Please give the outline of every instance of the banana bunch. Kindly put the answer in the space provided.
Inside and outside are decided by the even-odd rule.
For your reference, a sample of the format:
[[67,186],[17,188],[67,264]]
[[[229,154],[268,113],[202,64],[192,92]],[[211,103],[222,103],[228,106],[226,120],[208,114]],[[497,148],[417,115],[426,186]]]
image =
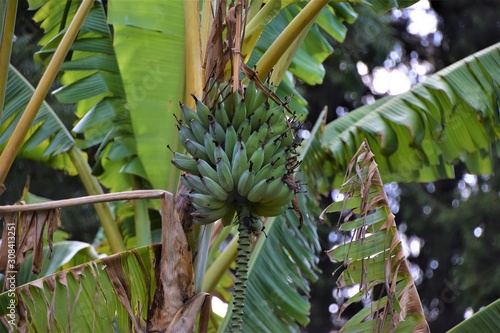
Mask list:
[[215,106],[211,109],[195,98],[196,112],[181,103],[182,119],[178,120],[178,129],[181,142],[189,155],[175,152],[172,162],[177,168],[186,172],[180,178],[187,191],[180,194],[190,202],[195,209],[192,215],[195,223],[206,224],[221,219],[225,226],[233,221],[235,215],[248,214],[255,220],[262,216],[270,217],[280,215],[287,209],[294,195],[302,190],[293,179],[294,172],[299,163],[294,149],[301,144],[295,133],[301,124],[290,120],[285,115],[285,108],[269,99],[266,93],[256,88],[254,80],[250,80],[243,95],[226,90],[213,89],[209,99],[213,98]]

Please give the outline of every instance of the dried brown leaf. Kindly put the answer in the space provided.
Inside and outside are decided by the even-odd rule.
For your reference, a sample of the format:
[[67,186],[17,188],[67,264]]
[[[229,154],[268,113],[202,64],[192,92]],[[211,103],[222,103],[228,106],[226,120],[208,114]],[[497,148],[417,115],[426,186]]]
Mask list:
[[166,333],[189,332],[193,332],[194,327],[196,322],[197,316],[201,309],[203,309],[202,313],[204,318],[203,321],[200,317],[199,328],[199,332],[207,332],[208,326],[208,315],[210,312],[210,294],[206,293],[200,293],[195,295],[191,298],[178,310],[166,331]]

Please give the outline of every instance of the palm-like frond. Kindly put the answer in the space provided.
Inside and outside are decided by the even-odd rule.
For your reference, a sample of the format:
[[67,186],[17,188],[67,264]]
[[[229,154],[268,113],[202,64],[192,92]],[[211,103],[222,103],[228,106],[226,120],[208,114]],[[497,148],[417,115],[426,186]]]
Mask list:
[[464,333],[487,332],[496,332],[500,330],[500,299],[497,300],[485,307],[480,310],[472,316],[459,324],[449,331],[449,333]]
[[[367,139],[377,159],[382,177],[385,181],[434,181],[438,179],[453,177],[453,164],[460,160],[465,163],[470,172],[480,174],[491,173],[491,145],[500,138],[500,128],[498,112],[498,106],[500,102],[500,44],[496,44],[456,63],[431,76],[425,81],[404,94],[384,98],[355,110],[326,126],[323,142],[324,147],[331,152],[334,169],[339,173],[346,169],[350,158],[364,139]],[[337,178],[337,185],[342,180]]]
[[[372,295],[378,298],[349,319],[339,332],[391,332],[396,331],[429,332],[422,307],[398,233],[394,217],[390,210],[387,199],[374,156],[365,140],[349,164],[346,180],[340,190],[345,200],[331,204],[324,212],[335,212],[342,211],[344,218],[339,230],[349,234],[349,241],[335,247],[328,252],[332,260],[344,263],[344,269],[337,281],[337,287],[342,288],[348,286],[359,285],[360,291],[349,299],[342,307],[340,314],[351,304]],[[377,291],[381,285],[383,291]]]
[[[73,330],[82,330],[88,332],[113,332],[117,330],[121,332],[143,331],[145,327],[148,311],[155,289],[154,261],[159,245],[136,249],[111,256],[50,275],[44,278],[19,287],[15,289],[17,301],[15,329],[21,331],[54,331],[67,332]],[[0,314],[4,326],[8,318],[10,298],[8,291],[0,294],[0,303],[2,307]]]
[[[74,139],[49,104],[44,102],[41,107],[26,138],[19,152],[19,156],[32,159],[49,164],[52,168],[63,169],[70,174],[76,174],[75,168],[67,155],[62,153],[67,151],[74,146]],[[14,67],[10,66],[8,76],[5,104],[0,123],[0,150],[3,150],[9,138],[12,134],[25,108],[33,94],[34,89],[31,85]]]

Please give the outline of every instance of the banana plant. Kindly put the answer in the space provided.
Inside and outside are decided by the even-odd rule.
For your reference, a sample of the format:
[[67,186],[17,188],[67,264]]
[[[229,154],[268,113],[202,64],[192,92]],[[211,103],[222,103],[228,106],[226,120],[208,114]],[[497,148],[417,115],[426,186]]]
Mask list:
[[[76,113],[80,120],[73,131],[83,134],[83,140],[76,142],[83,148],[98,146],[97,162],[93,170],[103,184],[115,191],[153,187],[175,191],[178,177],[170,163],[166,143],[176,150],[180,150],[179,140],[174,131],[176,121],[172,114],[179,114],[178,100],[192,107],[190,95],[201,96],[206,48],[211,45],[210,31],[213,9],[210,1],[196,2],[134,3],[111,0],[106,12],[100,2],[93,5],[62,69],[63,87],[55,93],[62,102],[76,102]],[[380,165],[382,176],[396,179],[425,181],[451,175],[447,166],[460,157],[475,156],[475,163],[489,161],[482,154],[497,137],[495,123],[477,142],[472,139],[462,142],[457,135],[464,126],[448,126],[445,133],[438,128],[453,123],[451,115],[465,113],[470,121],[478,126],[486,123],[483,117],[471,117],[470,113],[477,110],[488,119],[499,97],[493,93],[498,84],[498,70],[491,64],[498,61],[498,49],[485,51],[485,63],[473,64],[474,73],[469,76],[470,82],[479,82],[487,93],[484,99],[477,95],[464,96],[459,76],[437,81],[434,86],[421,88],[418,98],[381,103],[373,123],[366,108],[346,120],[329,124],[325,131],[319,129],[308,144],[312,153],[304,155],[304,176],[313,195],[332,180],[317,174],[318,155],[325,157],[332,175],[341,173],[354,151],[346,148],[356,146],[365,134],[376,153],[391,157],[395,151],[403,154],[416,143],[423,147],[413,156],[410,171],[393,169],[394,162]],[[343,40],[346,28],[342,22],[352,22],[357,15],[348,4],[324,1],[268,1],[264,4],[257,0],[250,2],[242,56],[264,78],[273,66],[272,81],[276,84],[281,83],[277,94],[282,97],[295,90],[290,79],[281,81],[288,69],[299,78],[311,83],[320,82],[323,69],[321,63],[331,51],[312,19],[332,37]],[[267,225],[268,237],[261,237],[252,260],[249,289],[254,282],[256,300],[249,301],[245,313],[249,327],[273,330],[285,328],[296,331],[307,324],[308,302],[298,302],[298,289],[307,294],[308,286],[303,283],[303,278],[315,279],[315,257],[312,253],[318,249],[313,217],[315,197],[302,197],[301,208],[305,212],[304,227],[299,233],[294,227],[294,218],[289,216],[270,219]],[[43,63],[55,57],[59,46],[76,15],[79,2],[30,1],[31,8],[40,8],[35,16],[47,32],[41,42],[43,48],[36,58]],[[150,227],[146,217],[148,207],[159,209],[156,203],[134,206],[137,235],[141,234],[140,245],[150,243]],[[206,277],[222,277],[234,258],[235,246],[229,246],[219,255],[215,254]],[[270,253],[278,251],[281,261],[272,261],[293,283],[284,280],[276,285],[276,297],[269,298],[270,281],[266,276]],[[146,315],[138,308],[130,310],[122,298],[122,307],[117,313],[116,321],[125,327],[143,327],[144,323],[134,319]],[[392,7],[412,4],[406,1],[366,1],[374,9],[382,11]],[[259,296],[276,315],[267,323],[254,320],[262,309]],[[138,276],[124,270],[126,276],[153,281],[153,270],[144,268]],[[410,105],[412,118],[407,119],[392,109],[393,104],[403,110]],[[290,104],[299,111],[304,109],[305,101],[299,97]],[[435,143],[444,140],[453,143],[433,150],[426,142]],[[207,291],[221,290],[217,283],[211,282],[202,288]],[[100,281],[100,277],[87,274],[78,278]],[[304,255],[307,259],[299,271],[296,264]],[[207,248],[201,247],[198,253],[206,256]],[[415,172],[422,166],[430,166],[421,173]],[[189,242],[192,247],[199,240],[195,237]],[[299,24],[298,16],[309,18]],[[314,75],[309,75],[308,68],[315,68]],[[202,264],[197,273],[203,275],[204,268]],[[455,66],[463,70],[469,63]],[[292,228],[283,228],[287,220]],[[114,321],[115,317],[109,316],[105,321]],[[134,251],[120,254],[127,257]],[[108,22],[113,28],[113,34],[108,27]],[[419,141],[423,137],[432,141]],[[117,264],[126,267],[122,261]]]

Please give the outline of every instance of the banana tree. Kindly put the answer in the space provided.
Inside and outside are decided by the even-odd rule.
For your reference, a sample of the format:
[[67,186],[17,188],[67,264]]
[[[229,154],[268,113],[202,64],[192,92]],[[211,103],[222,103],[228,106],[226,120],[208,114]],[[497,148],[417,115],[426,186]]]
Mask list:
[[[216,24],[209,0],[199,9],[196,1],[156,3],[150,5],[109,0],[107,13],[100,2],[93,4],[71,49],[71,55],[61,68],[63,87],[54,93],[61,102],[76,103],[76,113],[80,120],[73,131],[84,136],[76,142],[81,149],[98,146],[93,172],[105,186],[114,191],[154,187],[176,192],[178,173],[170,164],[167,144],[174,150],[181,150],[172,114],[179,116],[178,100],[194,109],[194,100],[187,96],[193,94],[200,99],[207,68],[202,66],[210,53],[208,49],[223,46],[212,41],[210,31]],[[486,98],[470,95],[464,98],[461,77],[451,69],[445,80],[449,87],[439,80],[403,100],[384,100],[327,126],[323,134],[319,122],[310,142],[306,142],[303,173],[311,196],[320,185],[330,182],[324,175],[317,175],[319,157],[325,157],[332,174],[342,174],[358,143],[366,136],[373,150],[390,161],[380,166],[383,179],[428,181],[451,175],[449,165],[459,158],[465,159],[473,169],[486,166],[488,145],[498,137],[498,126],[493,122],[479,139],[462,140],[455,135],[465,128],[456,124],[451,114],[466,114],[460,121],[471,121],[479,129],[491,119],[498,97],[494,93],[499,76],[491,64],[498,61],[498,49],[485,51],[485,62],[471,65],[475,70],[466,80],[481,78],[480,85],[486,92]],[[266,226],[267,237],[260,237],[250,264],[248,289],[253,298],[247,299],[244,320],[247,327],[272,331],[295,330],[307,323],[308,304],[300,295],[309,291],[302,278],[315,279],[315,251],[319,250],[312,216],[317,215],[317,202],[309,195],[301,195],[300,202],[305,224],[299,232],[297,228],[298,218],[292,212],[268,220]],[[309,3],[269,1],[263,6],[261,1],[252,1],[249,6],[241,55],[262,79],[273,66],[272,83],[279,83],[287,70],[308,83],[319,83],[323,74],[321,63],[332,50],[320,33],[318,26],[335,38],[343,39],[346,29],[342,22],[350,22],[357,16],[348,4],[313,1]],[[72,20],[78,16],[78,2],[32,1],[31,6],[39,9],[35,18],[47,32],[40,42],[43,46],[36,59],[45,64],[55,57]],[[236,254],[234,241],[220,255],[217,248],[207,251],[210,227],[201,232],[196,228],[188,234],[188,241],[201,259],[195,270],[199,281],[203,279],[204,265],[209,266],[204,283],[196,282],[197,290],[215,291],[228,302],[227,289],[216,283],[227,278],[226,271]],[[151,243],[148,207],[157,212],[160,207],[155,201],[117,209],[119,222],[134,214],[138,246]],[[144,327],[133,318],[146,316],[141,307],[129,309],[122,297],[118,319],[122,324],[130,320],[135,328]],[[294,90],[291,81],[283,80],[276,94],[282,98]],[[135,279],[145,276],[149,282],[152,276],[150,268],[134,272],[126,271],[126,276]],[[296,98],[289,104],[299,116],[304,114],[304,99]],[[368,1],[376,10],[390,9],[394,2]],[[262,302],[274,315],[266,322],[255,320],[264,309]],[[227,227],[212,243],[221,244],[229,231]],[[279,273],[272,280],[266,275],[274,265]],[[408,164],[400,158],[409,152],[412,159]],[[48,130],[41,141],[52,142]],[[269,298],[269,290],[275,290],[274,297]],[[478,110],[484,117],[473,117]],[[463,69],[470,63],[455,66]],[[32,156],[40,159],[42,152]],[[393,165],[406,168],[397,170]],[[318,25],[311,24],[314,17]],[[124,290],[130,291],[128,282]]]

